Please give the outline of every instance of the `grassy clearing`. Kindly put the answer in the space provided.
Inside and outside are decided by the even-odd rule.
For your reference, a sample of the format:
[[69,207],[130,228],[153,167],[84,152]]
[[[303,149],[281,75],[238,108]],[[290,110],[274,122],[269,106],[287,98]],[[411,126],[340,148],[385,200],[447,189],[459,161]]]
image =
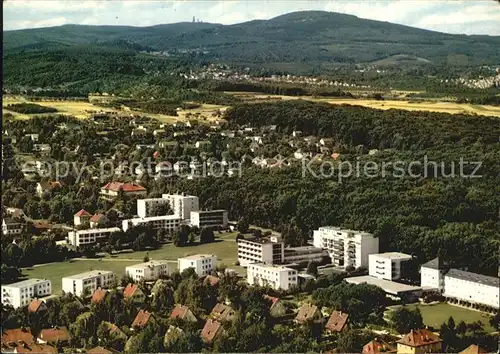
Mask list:
[[490,326],[489,321],[490,316],[484,313],[444,303],[439,303],[430,305],[414,304],[408,305],[408,307],[413,308],[417,307],[420,309],[425,325],[431,326],[435,328],[439,328],[443,322],[447,322],[451,315],[454,319],[456,324],[463,320],[464,322],[469,323],[477,321],[481,321],[486,332],[490,333],[497,330]]

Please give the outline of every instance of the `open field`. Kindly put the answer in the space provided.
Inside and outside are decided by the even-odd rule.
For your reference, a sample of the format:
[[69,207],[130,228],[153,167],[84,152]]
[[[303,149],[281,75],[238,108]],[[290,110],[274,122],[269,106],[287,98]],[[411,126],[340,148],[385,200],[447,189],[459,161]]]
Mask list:
[[443,322],[447,322],[451,315],[457,325],[462,319],[465,323],[469,323],[477,321],[481,321],[486,332],[493,332],[497,330],[490,326],[489,321],[490,316],[480,312],[444,303],[428,305],[416,304],[406,305],[410,308],[418,307],[420,309],[425,325],[434,327],[435,328],[439,328]]
[[31,101],[22,96],[15,96],[7,95],[3,97],[3,109],[4,113],[11,113],[17,119],[28,119],[34,116],[40,116],[45,114],[22,114],[6,109],[7,105],[18,103],[34,103],[48,107],[53,107],[59,111],[54,114],[62,114],[75,116],[76,118],[83,119],[89,118],[92,113],[101,112],[112,112],[127,115],[131,114],[138,115],[146,115],[167,123],[192,119],[196,119],[203,122],[205,117],[208,122],[218,120],[214,115],[218,110],[227,108],[226,106],[203,104],[197,108],[178,111],[178,116],[173,116],[162,114],[151,113],[138,111],[125,107],[121,110],[99,106],[89,102],[81,101],[72,101],[68,100],[64,101]]
[[378,109],[400,109],[412,111],[424,111],[448,113],[453,114],[457,114],[461,113],[500,117],[500,107],[483,105],[461,104],[450,102],[428,101],[422,102],[402,100],[386,100],[364,99],[340,98],[319,98],[308,96],[292,96],[274,95],[240,92],[227,92],[245,100],[252,101],[257,101],[292,100],[301,99],[316,102],[323,102],[340,105],[344,104],[361,106]]

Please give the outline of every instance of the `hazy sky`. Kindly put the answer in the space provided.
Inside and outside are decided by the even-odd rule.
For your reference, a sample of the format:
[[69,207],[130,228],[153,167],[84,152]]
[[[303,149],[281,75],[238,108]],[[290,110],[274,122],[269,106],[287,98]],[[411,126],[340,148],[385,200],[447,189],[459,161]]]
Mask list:
[[288,12],[304,10],[323,10],[352,14],[359,17],[385,21],[417,27],[451,33],[500,35],[500,2],[496,0],[441,1],[427,0],[388,0],[384,1],[362,0],[341,1],[335,0],[322,1],[280,0],[192,0],[161,0],[156,1],[142,0],[104,0],[100,1],[74,0],[4,0],[4,30],[55,26],[65,24],[122,25],[144,26],[185,21],[192,21],[193,15],[205,22],[232,24],[255,19],[268,19]]

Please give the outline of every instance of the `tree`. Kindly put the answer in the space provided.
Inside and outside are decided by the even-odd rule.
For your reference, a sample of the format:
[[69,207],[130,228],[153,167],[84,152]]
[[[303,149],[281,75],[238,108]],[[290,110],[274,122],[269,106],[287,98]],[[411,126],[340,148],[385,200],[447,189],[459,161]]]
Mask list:
[[361,352],[364,341],[361,337],[360,333],[356,330],[349,330],[344,332],[341,332],[337,341],[337,349],[342,353],[357,353]]
[[307,270],[307,274],[308,274],[312,275],[316,277],[318,274],[318,266],[316,262],[315,261],[311,261],[308,263]]
[[181,225],[174,233],[173,240],[174,245],[178,246],[176,247],[181,247],[186,245],[187,244],[190,231],[189,226],[185,225]]
[[207,243],[214,242],[215,240],[215,236],[212,228],[205,227],[201,230],[200,235],[200,243]]
[[393,311],[390,315],[390,320],[393,328],[400,333],[407,333],[411,331],[409,330],[423,328],[423,321],[422,316],[418,308],[412,309],[407,308],[405,305]]
[[240,233],[244,233],[248,232],[249,227],[249,223],[247,218],[245,217],[241,217],[238,222],[236,227],[237,229]]
[[149,262],[150,258],[149,257],[149,253],[146,253],[146,254],[143,259],[143,262]]
[[160,204],[155,204],[152,208],[151,212],[152,216],[160,216],[169,215],[173,213],[173,212],[169,204],[167,203],[162,203]]

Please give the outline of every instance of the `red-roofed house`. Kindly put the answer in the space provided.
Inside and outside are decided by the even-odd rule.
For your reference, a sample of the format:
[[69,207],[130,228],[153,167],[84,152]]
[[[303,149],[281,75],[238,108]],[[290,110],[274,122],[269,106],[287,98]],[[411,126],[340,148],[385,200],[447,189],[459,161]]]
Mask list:
[[43,311],[47,310],[47,306],[46,306],[45,302],[42,301],[34,298],[28,306],[28,312],[33,313],[35,313],[39,311]]
[[97,228],[105,225],[107,221],[107,219],[105,215],[101,213],[99,213],[92,216],[89,221],[90,221],[90,227],[93,228]]
[[397,352],[406,354],[431,353],[438,353],[442,352],[442,341],[439,336],[430,331],[426,329],[418,329],[416,330],[412,330],[401,339],[397,341]]
[[489,352],[485,349],[478,346],[474,344],[472,344],[464,350],[458,353],[461,354],[482,354],[487,353]]
[[347,313],[339,311],[334,311],[331,315],[325,327],[325,329],[332,333],[335,333],[340,332],[348,328],[348,320],[349,316]]
[[135,318],[131,326],[134,329],[140,328],[144,328],[146,326],[150,323],[154,323],[156,321],[153,315],[149,312],[141,309]]
[[44,193],[49,192],[55,189],[61,188],[62,186],[61,182],[57,181],[43,181],[38,183],[37,182],[36,190],[37,194],[40,198],[42,197]]
[[119,353],[119,352],[113,349],[108,349],[98,346],[86,351],[87,354],[112,354]]
[[35,343],[35,339],[31,332],[29,328],[19,328],[15,329],[11,329],[3,330],[1,339],[2,353],[7,352],[13,352],[15,347],[21,344],[31,345]]
[[197,318],[196,317],[190,309],[186,306],[180,305],[182,304],[177,304],[173,310],[170,317],[172,319],[179,319],[191,322],[197,322]]
[[90,219],[92,215],[90,213],[83,209],[82,209],[74,215],[74,225],[76,226],[83,225],[89,223]]
[[373,340],[364,345],[362,352],[362,354],[369,354],[390,353],[396,353],[396,349],[394,345],[391,345],[384,341],[377,338]]
[[304,303],[299,309],[294,321],[297,323],[301,324],[305,323],[309,321],[318,322],[322,322],[323,318],[321,312],[316,305],[313,305],[308,303]]
[[107,291],[101,288],[97,288],[92,295],[91,299],[91,303],[96,304],[97,304],[103,301],[108,293]]
[[56,327],[48,329],[42,329],[39,334],[37,339],[38,343],[45,344],[53,344],[69,342],[70,338],[71,338],[69,332],[66,327]]
[[121,192],[125,196],[131,197],[132,196],[146,196],[147,190],[143,187],[137,184],[133,183],[111,182],[101,188],[101,192],[100,195],[105,199],[111,200],[117,198]]
[[27,353],[46,354],[57,354],[57,350],[55,347],[45,344],[32,344],[30,345],[21,345],[17,346],[14,350],[14,353]]
[[219,278],[215,276],[209,275],[207,275],[204,279],[204,281],[209,283],[212,286],[216,286],[218,284],[219,280]]
[[217,321],[210,319],[208,319],[203,328],[201,334],[202,339],[206,342],[209,343],[213,342],[214,339],[223,332],[223,329],[221,323]]
[[280,317],[286,314],[286,308],[283,303],[279,298],[270,296],[268,295],[264,295],[264,299],[268,300],[271,304],[269,310],[270,308],[270,312],[273,317]]
[[125,289],[124,290],[123,294],[125,299],[131,300],[131,301],[140,303],[144,302],[146,296],[139,286],[136,284],[129,283]]
[[214,307],[210,314],[210,318],[214,319],[218,321],[232,321],[235,319],[236,313],[230,306],[221,303],[217,303]]

